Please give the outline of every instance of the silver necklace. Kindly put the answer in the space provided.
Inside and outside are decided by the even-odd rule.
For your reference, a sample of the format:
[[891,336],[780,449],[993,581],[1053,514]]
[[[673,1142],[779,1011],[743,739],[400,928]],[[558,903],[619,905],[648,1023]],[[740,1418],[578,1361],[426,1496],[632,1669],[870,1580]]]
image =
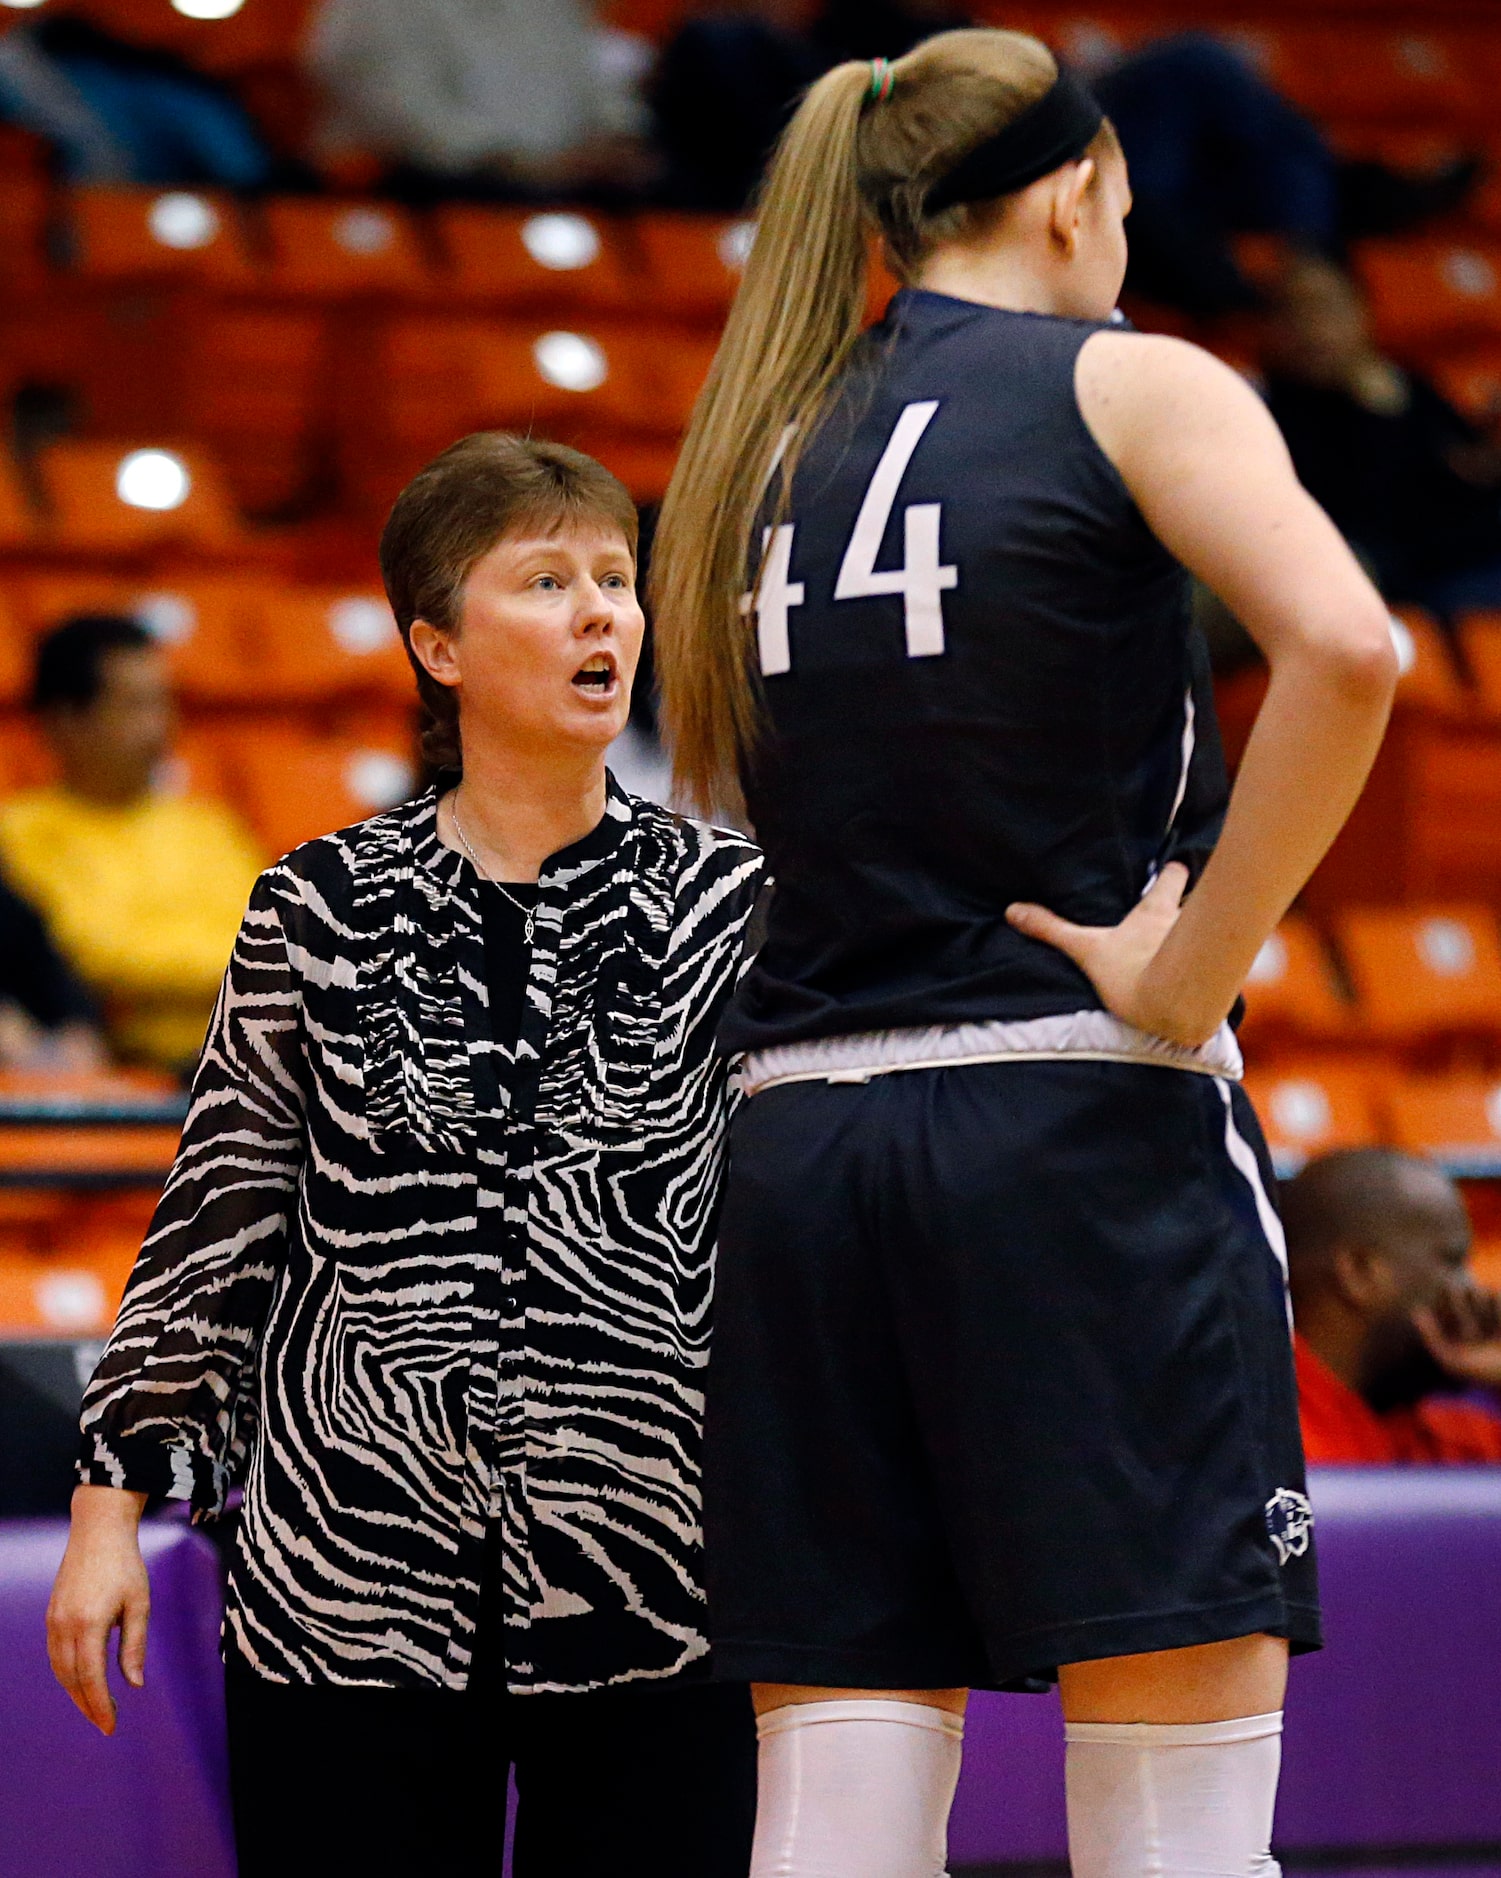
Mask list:
[[466,854],[483,880],[494,886],[515,909],[522,914],[524,922],[524,944],[531,945],[533,938],[535,919],[535,908],[527,905],[508,892],[505,886],[487,873],[463,829],[457,810],[456,793],[449,805],[455,831]]

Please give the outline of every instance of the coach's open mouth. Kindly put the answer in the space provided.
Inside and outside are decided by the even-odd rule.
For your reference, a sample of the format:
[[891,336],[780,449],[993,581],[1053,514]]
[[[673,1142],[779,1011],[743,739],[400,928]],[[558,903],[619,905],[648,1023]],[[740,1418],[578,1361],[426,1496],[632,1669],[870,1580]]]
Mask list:
[[614,654],[608,651],[600,651],[593,654],[578,670],[571,681],[574,687],[592,698],[607,700],[613,698],[619,687],[619,672]]

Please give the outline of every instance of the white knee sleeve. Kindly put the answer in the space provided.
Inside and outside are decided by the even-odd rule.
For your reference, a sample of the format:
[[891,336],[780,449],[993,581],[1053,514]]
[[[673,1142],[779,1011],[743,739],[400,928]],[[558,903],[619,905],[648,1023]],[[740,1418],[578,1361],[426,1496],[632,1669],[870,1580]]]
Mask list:
[[1069,1723],[1066,1727],[1068,1827],[1073,1878],[1276,1878],[1279,1870],[1269,1851],[1281,1752],[1282,1715],[1274,1714],[1206,1724],[1181,1725]]
[[750,1878],[942,1878],[946,1859],[947,1818],[960,1771],[963,1717],[918,1703],[872,1699],[811,1702],[780,1707],[759,1717],[759,1799]]

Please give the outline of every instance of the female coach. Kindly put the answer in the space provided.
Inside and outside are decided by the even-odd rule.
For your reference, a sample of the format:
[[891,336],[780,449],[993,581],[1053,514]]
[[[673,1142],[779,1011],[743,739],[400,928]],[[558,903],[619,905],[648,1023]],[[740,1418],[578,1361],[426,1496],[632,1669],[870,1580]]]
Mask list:
[[[736,995],[724,1041],[745,1055],[725,1202],[707,1441],[709,1592],[716,1667],[756,1681],[763,1739],[754,1878],[936,1878],[958,1760],[965,1687],[1057,1678],[1066,1719],[1074,1878],[1266,1873],[1288,1647],[1314,1647],[1319,1631],[1277,1222],[1228,1018],[1250,963],[1350,811],[1378,744],[1396,678],[1385,610],[1327,520],[1298,487],[1270,417],[1237,376],[1192,346],[1111,326],[1126,259],[1127,171],[1096,103],[1033,38],[977,30],[937,36],[896,63],[844,64],[813,87],[778,150],[742,287],[668,499],[656,544],[660,668],[681,777],[706,797],[742,791],[776,882],[765,943]],[[1267,652],[1271,683],[1230,804],[1187,604],[1187,567],[1219,593]],[[877,334],[859,341],[870,224],[906,283]]]
[[220,995],[178,1158],[85,1405],[82,1480],[48,1622],[53,1668],[86,1716],[113,1730],[105,1645],[118,1622],[127,1681],[144,1674],[147,1588],[135,1532],[145,1497],[166,1494],[214,1516],[242,1474],[245,1500],[230,1562],[225,1655],[240,1876],[499,1872],[508,1765],[519,1781],[517,1872],[568,1878],[609,1869],[744,1878],[754,1801],[754,1735],[747,1692],[705,1681],[699,1506],[700,1411],[727,1092],[713,1032],[738,964],[760,860],[748,842],[623,795],[605,771],[605,748],[624,725],[644,625],[635,592],[636,515],[624,488],[594,461],[556,445],[481,433],[446,450],[398,498],[380,544],[386,587],[430,717],[427,752],[450,786],[292,853],[258,882]]

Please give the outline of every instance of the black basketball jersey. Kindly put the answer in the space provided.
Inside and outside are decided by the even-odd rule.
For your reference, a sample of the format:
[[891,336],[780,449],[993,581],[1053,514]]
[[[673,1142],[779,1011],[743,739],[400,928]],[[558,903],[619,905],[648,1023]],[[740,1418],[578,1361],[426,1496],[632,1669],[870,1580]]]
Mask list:
[[859,347],[781,505],[769,497],[755,622],[769,724],[742,779],[748,808],[775,880],[764,947],[743,980],[723,1036],[731,1051],[888,1028],[1032,1017],[1100,1008],[1089,980],[1061,953],[1010,928],[1003,913],[1011,901],[1032,900],[1082,924],[1117,923],[1170,857],[1201,867],[1219,833],[1228,791],[1201,642],[1190,624],[1188,575],[1157,540],[1082,419],[1074,390],[1077,353],[1099,324],[1007,311],[909,289]]

